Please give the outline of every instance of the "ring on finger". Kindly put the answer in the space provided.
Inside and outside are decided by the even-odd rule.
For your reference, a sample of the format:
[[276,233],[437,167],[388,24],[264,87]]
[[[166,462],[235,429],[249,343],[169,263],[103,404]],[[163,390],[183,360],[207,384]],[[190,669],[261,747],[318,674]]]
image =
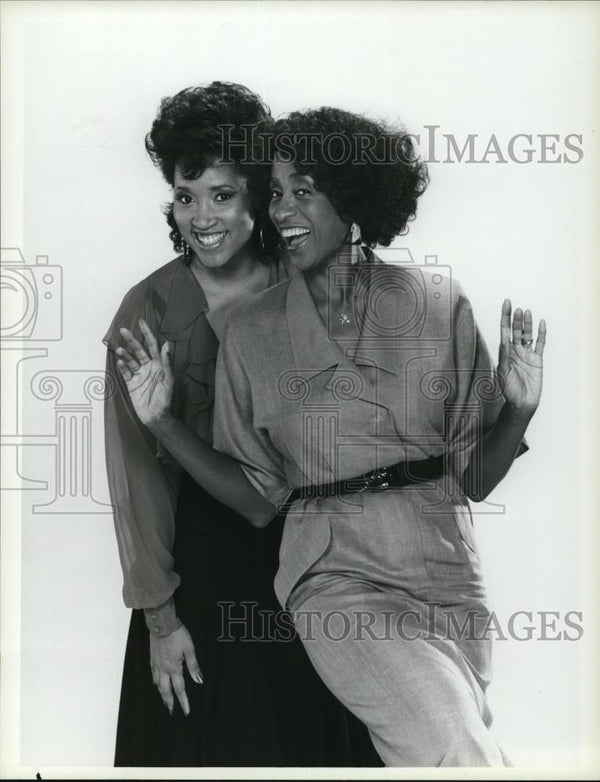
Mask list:
[[532,339],[522,339],[522,345],[528,347],[532,345],[534,340]]

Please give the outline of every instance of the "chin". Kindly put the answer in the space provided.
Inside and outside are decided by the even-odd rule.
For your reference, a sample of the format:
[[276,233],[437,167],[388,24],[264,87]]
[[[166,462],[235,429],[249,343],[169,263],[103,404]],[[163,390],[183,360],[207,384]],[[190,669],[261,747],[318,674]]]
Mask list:
[[300,271],[307,271],[311,269],[315,264],[314,259],[294,253],[288,253],[288,259],[292,265]]
[[209,255],[208,258],[206,254],[195,253],[201,265],[207,268],[215,269],[216,268],[220,268],[226,266],[230,259],[229,256],[224,258],[216,255]]

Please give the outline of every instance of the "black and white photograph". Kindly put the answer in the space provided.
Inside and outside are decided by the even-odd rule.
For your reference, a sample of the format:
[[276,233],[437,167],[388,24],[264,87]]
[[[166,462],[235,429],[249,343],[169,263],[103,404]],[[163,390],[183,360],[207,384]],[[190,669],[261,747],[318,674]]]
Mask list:
[[0,774],[5,779],[305,778],[356,779],[596,779],[600,768],[598,646],[598,399],[600,8],[594,2],[188,1],[1,1],[2,47],[2,431]]

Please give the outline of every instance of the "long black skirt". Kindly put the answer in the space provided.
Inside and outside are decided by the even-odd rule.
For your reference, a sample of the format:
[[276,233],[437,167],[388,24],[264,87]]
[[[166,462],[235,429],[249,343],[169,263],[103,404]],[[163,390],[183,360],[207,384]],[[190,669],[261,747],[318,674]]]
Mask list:
[[151,680],[149,657],[149,635],[142,611],[133,610],[126,649],[118,720],[115,766],[382,766],[364,726],[331,694],[314,671],[287,613],[282,611],[272,590],[284,520],[278,516],[267,528],[259,530],[215,500],[187,477],[182,486],[177,513],[174,561],[182,582],[175,595],[178,616],[192,635],[204,682],[201,686],[192,680],[183,664],[191,712],[186,718],[176,699],[172,718],[169,714]]

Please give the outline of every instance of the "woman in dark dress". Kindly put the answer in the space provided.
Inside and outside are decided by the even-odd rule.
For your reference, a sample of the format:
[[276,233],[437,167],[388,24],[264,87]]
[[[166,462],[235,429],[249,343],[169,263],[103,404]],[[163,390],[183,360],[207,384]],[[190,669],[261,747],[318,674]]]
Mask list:
[[[107,367],[117,386],[105,403],[106,459],[127,606],[133,609],[126,651],[119,712],[115,760],[116,766],[352,766],[381,765],[365,729],[328,691],[313,670],[287,616],[280,610],[273,590],[283,519],[278,517],[266,528],[257,528],[268,506],[249,484],[239,467],[210,449],[216,356],[230,309],[249,295],[288,278],[288,266],[264,253],[261,226],[255,207],[256,169],[241,162],[251,158],[243,144],[230,146],[228,162],[222,163],[220,125],[233,126],[230,137],[251,144],[247,134],[234,135],[244,125],[255,125],[269,119],[268,109],[257,96],[242,86],[215,82],[207,87],[189,89],[163,101],[145,146],[175,192],[168,216],[174,246],[182,254],[144,279],[126,295],[106,335]],[[167,433],[145,425],[134,411],[135,393],[145,394],[142,371],[138,388],[128,388],[118,367],[123,367],[122,336],[143,336],[149,329],[158,336],[164,358],[169,351],[173,398],[171,405],[184,439],[214,455],[214,467],[200,470],[177,452],[177,461],[161,444]],[[236,484],[234,510],[222,504]]]

